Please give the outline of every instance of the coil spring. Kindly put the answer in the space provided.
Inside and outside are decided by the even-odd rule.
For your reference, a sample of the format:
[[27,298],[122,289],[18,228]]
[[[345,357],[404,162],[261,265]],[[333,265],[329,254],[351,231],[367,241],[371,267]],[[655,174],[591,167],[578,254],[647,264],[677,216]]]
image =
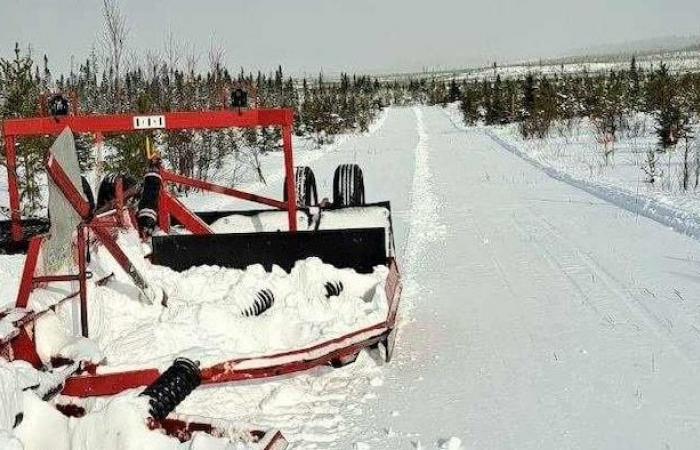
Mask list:
[[149,403],[150,407],[149,412],[154,419],[158,420],[162,420],[176,408],[201,382],[201,373],[198,363],[186,358],[177,358],[169,368],[153,383],[146,388],[140,395],[150,397]]
[[275,301],[274,293],[268,289],[261,289],[256,295],[252,305],[246,309],[242,310],[242,314],[247,317],[256,316],[260,315],[266,311],[271,308]]
[[342,291],[343,291],[344,287],[341,281],[332,281],[326,282],[324,286],[326,291],[326,299],[334,296],[339,296]]

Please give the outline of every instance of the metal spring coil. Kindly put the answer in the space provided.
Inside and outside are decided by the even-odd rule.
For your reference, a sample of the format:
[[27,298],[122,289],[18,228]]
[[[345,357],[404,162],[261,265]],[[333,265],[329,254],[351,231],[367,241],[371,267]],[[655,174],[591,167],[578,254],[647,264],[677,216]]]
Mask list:
[[201,372],[197,363],[185,358],[177,358],[169,368],[153,383],[146,388],[140,395],[150,397],[149,403],[150,407],[149,412],[154,419],[158,420],[162,420],[168,416],[193,390],[201,384]]
[[274,294],[268,289],[263,289],[257,293],[254,300],[252,305],[246,309],[242,310],[242,315],[247,317],[256,316],[260,315],[266,311],[271,308],[275,301]]
[[324,285],[326,292],[326,299],[334,296],[339,296],[342,291],[343,291],[344,287],[342,281],[328,281]]

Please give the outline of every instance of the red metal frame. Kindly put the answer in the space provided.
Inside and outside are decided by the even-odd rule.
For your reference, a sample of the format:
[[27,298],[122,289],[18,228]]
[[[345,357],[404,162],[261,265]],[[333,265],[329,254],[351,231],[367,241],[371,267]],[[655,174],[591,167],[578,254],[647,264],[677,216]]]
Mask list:
[[[402,286],[398,266],[393,258],[388,258],[390,272],[386,282],[386,294],[389,310],[386,320],[369,327],[304,349],[272,355],[227,361],[202,370],[204,384],[224,383],[279,376],[307,370],[323,365],[350,362],[364,348],[383,343],[387,351],[387,360],[391,357],[396,330],[396,315]],[[160,171],[165,186],[169,183],[180,184],[263,204],[287,211],[290,231],[296,231],[296,198],[291,136],[293,114],[291,110],[255,110],[239,112],[222,111],[199,113],[165,113],[162,130],[280,125],[284,142],[287,201],[283,202],[179,175],[165,170]],[[13,224],[13,237],[21,235],[15,159],[16,137],[43,134],[59,134],[67,125],[77,132],[107,133],[137,131],[133,123],[141,116],[124,115],[120,116],[67,117],[6,121],[3,126],[8,153],[8,168]],[[84,255],[88,230],[92,231],[100,242],[112,255],[140,288],[144,288],[144,283],[111,234],[111,230],[123,224],[123,194],[118,192],[114,211],[90,218],[90,210],[82,196],[53,158],[49,158],[47,168],[49,174],[84,221],[78,233],[79,254]],[[85,374],[68,378],[62,394],[79,397],[112,395],[127,389],[151,384],[161,373],[156,369],[109,373],[98,373],[94,367]],[[75,275],[61,275],[50,277],[36,277],[34,273],[41,245],[42,237],[31,240],[17,303],[17,307],[26,307],[30,293],[38,282],[76,280],[80,282],[80,298],[84,313],[81,317],[83,332],[87,334],[86,271],[84,258],[79,258],[79,273]],[[164,188],[161,192],[159,222],[164,231],[169,230],[171,214],[193,233],[210,234],[211,229]],[[32,347],[31,336],[19,343]],[[27,354],[23,359],[31,360],[31,355]]]
[[[294,121],[294,113],[292,109],[251,109],[253,110],[189,112],[174,112],[157,115],[139,115],[135,114],[49,117],[7,120],[2,125],[2,131],[5,141],[7,161],[8,183],[12,224],[12,240],[22,241],[21,208],[17,176],[16,146],[17,138],[30,136],[59,135],[67,126],[75,133],[92,133],[99,137],[111,133],[128,133],[152,129],[168,130],[241,128],[263,126],[281,126],[285,163],[287,202],[279,201],[186,178],[177,180],[177,175],[171,173],[173,182],[191,185],[191,183],[199,184],[200,188],[217,192],[287,210],[289,222],[290,231],[296,231],[296,195],[294,183],[294,168],[292,144],[292,129]],[[136,126],[140,120],[149,121],[148,118],[157,118],[154,125]]]

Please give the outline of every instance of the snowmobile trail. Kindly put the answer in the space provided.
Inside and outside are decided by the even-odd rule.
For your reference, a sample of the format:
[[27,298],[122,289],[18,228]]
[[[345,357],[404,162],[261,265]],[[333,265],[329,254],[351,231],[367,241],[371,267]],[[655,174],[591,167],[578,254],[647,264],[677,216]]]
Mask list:
[[[359,419],[350,419],[361,432],[347,437],[343,445],[362,442],[373,448],[457,448],[457,437],[464,448],[494,449],[627,448],[695,448],[700,437],[699,389],[696,385],[700,355],[699,242],[645,218],[639,217],[548,176],[497,144],[480,129],[457,130],[439,108],[419,108],[415,125],[419,135],[415,171],[432,175],[429,186],[436,215],[420,213],[425,204],[414,204],[415,223],[405,222],[410,240],[404,258],[407,287],[404,299],[413,308],[400,331],[396,360],[383,368],[384,383],[374,390],[378,398]],[[406,186],[386,185],[385,197],[400,198]],[[411,228],[423,218],[435,223],[419,227],[419,234],[431,236],[422,243]]]

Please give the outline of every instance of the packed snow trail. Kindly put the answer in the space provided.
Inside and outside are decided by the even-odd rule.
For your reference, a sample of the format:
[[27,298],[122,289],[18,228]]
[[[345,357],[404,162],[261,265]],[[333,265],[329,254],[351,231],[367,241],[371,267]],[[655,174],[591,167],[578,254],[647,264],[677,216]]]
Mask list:
[[[549,449],[696,448],[700,438],[698,371],[700,348],[699,243],[650,220],[629,213],[548,176],[496,144],[482,130],[459,131],[439,108],[421,108],[415,123],[422,140],[416,151],[427,152],[431,180],[424,180],[436,201],[439,212],[435,225],[436,240],[413,239],[408,243],[406,272],[408,287],[404,300],[413,305],[410,320],[400,331],[396,360],[384,368],[384,384],[376,389],[377,399],[354,423],[357,434],[348,437],[344,448],[358,441],[381,449],[452,448],[460,438],[463,448],[494,449]],[[411,191],[411,185],[383,184],[385,198],[401,199]],[[415,222],[399,222],[398,227],[422,226],[426,205],[414,204]],[[393,155],[379,156],[375,163],[394,168]]]

